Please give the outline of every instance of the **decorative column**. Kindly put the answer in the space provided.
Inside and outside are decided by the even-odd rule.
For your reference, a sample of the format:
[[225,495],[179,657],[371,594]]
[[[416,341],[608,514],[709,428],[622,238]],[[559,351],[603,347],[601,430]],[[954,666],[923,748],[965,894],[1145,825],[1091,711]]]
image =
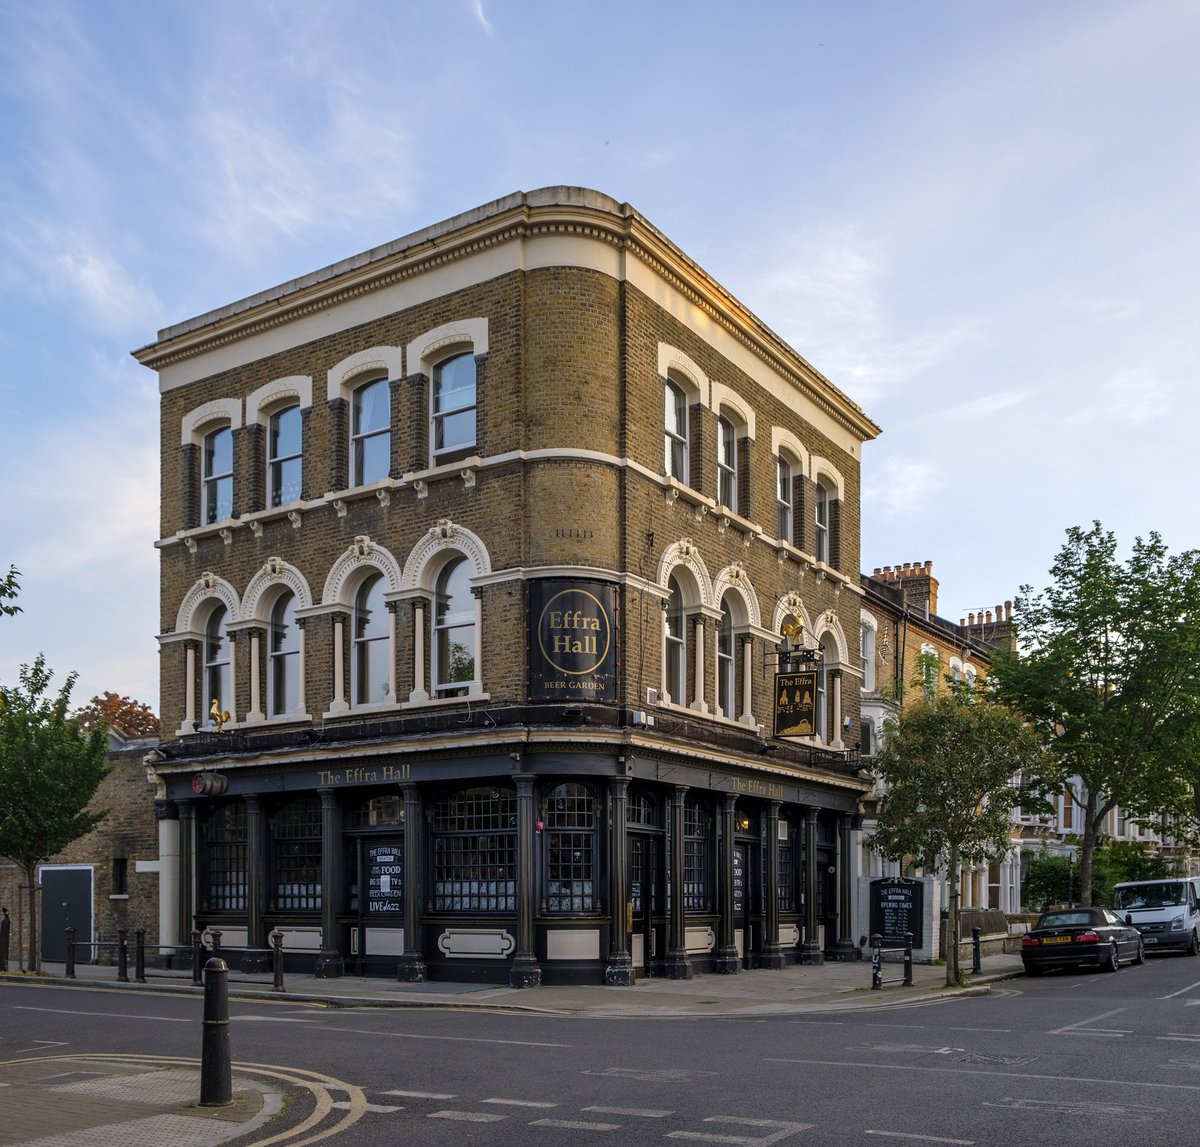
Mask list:
[[261,646],[260,631],[256,629],[250,631],[250,689],[249,708],[246,715],[246,722],[260,722],[264,720],[264,714],[262,706],[261,671]]
[[396,658],[397,648],[397,602],[387,602],[387,607],[389,634],[388,683],[388,693],[389,703],[398,704]]
[[188,640],[184,643],[185,659],[185,696],[184,717],[176,736],[178,737],[196,732],[196,643]]
[[670,809],[669,844],[671,862],[670,867],[669,896],[670,909],[669,920],[668,950],[663,966],[664,977],[669,979],[688,980],[694,976],[686,949],[685,917],[683,883],[684,857],[683,837],[684,829],[684,807],[688,789],[684,786],[676,786],[672,793]]
[[338,887],[338,861],[341,845],[340,809],[333,789],[323,788],[318,790],[321,804],[322,849],[321,864],[321,897],[322,945],[316,960],[315,972],[316,978],[340,978],[344,973],[344,964],[336,940],[336,891]]
[[518,927],[517,945],[510,974],[510,986],[514,988],[533,988],[541,985],[541,969],[537,963],[534,948],[533,921],[535,878],[535,826],[536,812],[534,798],[535,777],[531,774],[518,774],[515,779],[517,791],[517,893]]
[[694,661],[693,700],[689,707],[694,710],[704,713],[708,712],[708,706],[705,699],[706,695],[705,686],[705,625],[702,617],[696,616],[694,623]]
[[191,945],[191,932],[195,925],[194,909],[195,897],[195,865],[194,861],[195,841],[195,802],[186,800],[177,803],[179,819],[179,854],[178,858],[179,880],[177,935],[181,944]]
[[[167,800],[154,800],[154,811],[158,832],[159,890],[159,909],[158,942],[161,950],[181,943],[179,928],[180,870],[180,825],[178,808],[174,802]],[[169,962],[169,956],[163,955]]]
[[426,608],[423,600],[416,600],[413,605],[413,675],[414,687],[409,696],[409,702],[424,702],[431,699],[427,688],[427,669],[428,659],[426,651]]
[[818,866],[817,861],[818,809],[810,806],[806,811],[805,834],[805,933],[801,948],[801,965],[822,965],[824,960],[819,933],[817,911],[817,893]]
[[778,904],[779,868],[779,825],[780,801],[768,802],[766,825],[766,852],[765,863],[766,881],[764,913],[764,933],[762,949],[761,967],[771,969],[783,968],[785,962],[779,939]]
[[834,669],[829,672],[831,684],[833,723],[833,735],[831,743],[831,749],[840,750],[845,746],[842,739],[843,724],[842,713],[842,670]]
[[247,840],[247,951],[241,960],[241,970],[247,972],[267,972],[271,965],[271,953],[266,944],[263,916],[267,897],[267,868],[266,823],[261,798],[256,794],[247,794],[244,798],[246,806]]
[[237,682],[237,658],[238,636],[236,632],[228,632],[229,658],[229,688],[230,692],[229,703],[229,711],[232,723],[237,725],[239,710],[237,700],[238,695]]
[[306,657],[305,618],[296,618],[298,634],[298,659],[297,678],[298,684],[297,707],[299,714],[307,714],[306,691]]
[[736,794],[726,793],[723,798],[721,810],[720,877],[719,937],[715,957],[715,971],[721,974],[737,974],[740,966],[735,937],[735,901],[733,884],[734,872],[734,843]]
[[627,806],[628,780],[622,776],[610,780],[610,840],[609,859],[610,921],[610,950],[605,973],[605,984],[612,986],[632,986],[635,981],[629,942],[630,920],[630,905],[627,881]]
[[852,846],[851,835],[854,817],[847,813],[839,813],[836,859],[838,898],[838,932],[835,957],[839,960],[853,960],[861,958],[861,953],[854,942],[852,911],[853,899]]
[[422,802],[419,787],[414,784],[404,784],[402,788],[404,799],[404,873],[403,877],[404,931],[404,950],[397,971],[397,980],[406,983],[420,983],[426,980],[426,971],[420,939],[422,872]]
[[345,661],[344,638],[345,618],[342,613],[333,614],[333,649],[334,697],[330,707],[331,713],[341,713],[350,710],[346,699],[345,676]]
[[741,713],[739,717],[739,722],[753,726],[756,724],[752,709],[753,639],[748,637],[743,640],[742,647]]

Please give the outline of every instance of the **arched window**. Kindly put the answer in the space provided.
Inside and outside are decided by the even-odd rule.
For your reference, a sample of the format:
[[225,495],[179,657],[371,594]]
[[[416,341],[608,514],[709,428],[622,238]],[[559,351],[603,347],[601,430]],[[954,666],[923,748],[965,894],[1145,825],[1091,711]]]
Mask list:
[[781,453],[776,460],[777,533],[780,539],[789,543],[793,543],[793,510],[794,504],[793,481],[793,468],[789,459]]
[[291,504],[300,500],[302,485],[302,424],[301,407],[297,404],[278,410],[270,416],[268,424],[268,490],[267,505],[272,508]]
[[391,439],[390,424],[390,385],[386,377],[362,385],[353,393],[353,414],[351,432],[351,486],[358,486],[381,480],[389,475]]
[[875,655],[876,651],[876,631],[875,626],[864,621],[860,627],[860,667],[862,675],[862,689],[866,691],[873,691],[876,687]]
[[432,434],[434,461],[474,448],[476,441],[476,363],[473,353],[467,352],[456,355],[434,367],[432,386]]
[[321,838],[321,806],[318,797],[297,799],[281,807],[275,816],[274,831],[274,862],[273,873],[274,907],[281,911],[315,911],[321,908],[322,895],[321,876],[322,855]]
[[440,912],[512,912],[516,910],[517,835],[516,822],[516,797],[514,789],[482,786],[456,792],[437,801],[431,811],[431,827],[434,862],[433,908]]
[[294,594],[286,592],[277,599],[271,611],[268,652],[268,716],[279,717],[298,712],[299,708],[300,660],[299,628],[295,615],[296,599]]
[[232,695],[232,683],[230,645],[226,629],[227,621],[227,612],[224,606],[216,606],[210,614],[205,628],[203,670],[204,689],[203,700],[203,712],[208,720],[214,705],[218,711],[226,711],[226,707],[231,707]]
[[717,455],[718,485],[717,497],[719,505],[736,512],[738,507],[737,431],[733,423],[722,414],[718,419],[718,451]]
[[201,901],[206,912],[245,911],[247,904],[248,883],[247,878],[247,818],[245,805],[240,799],[222,805],[214,811],[204,828],[204,892]]
[[202,522],[209,525],[229,519],[233,512],[233,455],[232,432],[230,426],[223,426],[208,433],[203,441]]
[[830,555],[829,510],[829,493],[826,486],[819,479],[814,486],[814,521],[815,525],[814,546],[814,555],[818,561],[828,563]]
[[546,901],[550,912],[589,912],[595,909],[595,880],[596,830],[595,801],[589,789],[579,783],[567,783],[557,787],[548,795],[545,812],[546,852]]
[[355,705],[378,704],[391,701],[389,664],[391,652],[389,615],[383,598],[385,583],[382,574],[376,573],[367,577],[360,586],[355,596],[352,645],[352,694]]
[[689,799],[685,805],[683,841],[684,848],[683,897],[685,910],[691,912],[702,912],[711,909],[709,866],[709,846],[707,834],[707,817],[697,800]]
[[476,679],[476,617],[475,602],[470,586],[471,567],[464,557],[452,559],[442,570],[436,583],[433,653],[433,675],[435,695],[443,697],[465,696]]
[[734,626],[732,611],[727,598],[721,601],[721,618],[717,636],[717,699],[721,714],[728,718],[734,715],[736,703],[736,690]]
[[688,405],[686,393],[677,383],[667,380],[664,385],[665,407],[665,473],[683,483],[689,483],[688,432]]
[[664,619],[664,661],[665,665],[664,682],[669,701],[678,705],[686,705],[686,691],[685,687],[687,654],[686,619],[684,610],[682,589],[677,579],[672,575],[668,582],[670,594]]

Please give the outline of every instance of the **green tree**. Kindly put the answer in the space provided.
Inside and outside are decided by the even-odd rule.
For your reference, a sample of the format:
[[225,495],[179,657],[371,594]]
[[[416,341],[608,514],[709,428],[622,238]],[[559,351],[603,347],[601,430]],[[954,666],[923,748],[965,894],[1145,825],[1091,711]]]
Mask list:
[[877,827],[869,842],[890,860],[911,860],[933,870],[945,866],[950,894],[946,984],[959,983],[958,920],[959,907],[958,874],[961,865],[1000,860],[1011,850],[1011,810],[1016,805],[1036,811],[1048,806],[1044,800],[1047,760],[1039,739],[1017,715],[955,683],[948,692],[910,703],[886,729],[884,743],[872,762],[887,787],[880,806]]
[[9,857],[22,869],[29,892],[29,969],[40,970],[36,886],[37,866],[92,829],[106,814],[86,809],[107,771],[107,739],[101,728],[85,734],[69,714],[71,693],[76,677],[72,673],[55,695],[49,692],[52,675],[40,654],[32,665],[22,665],[17,686],[0,686],[0,854]]
[[21,607],[14,603],[19,591],[19,570],[14,566],[10,565],[7,575],[0,580],[0,616],[7,615],[11,616],[21,612]]
[[1088,532],[1074,526],[1051,568],[1053,583],[1039,594],[1024,586],[1013,608],[1018,638],[1016,651],[996,650],[992,655],[988,682],[993,696],[1025,714],[1045,735],[1057,763],[1061,783],[1081,813],[1080,902],[1094,903],[1093,860],[1108,812],[1118,806],[1146,822],[1194,810],[1199,773],[1192,733],[1200,727],[1200,556],[1196,551],[1170,556],[1157,533],[1136,541],[1125,563],[1116,558],[1116,538],[1096,521]]

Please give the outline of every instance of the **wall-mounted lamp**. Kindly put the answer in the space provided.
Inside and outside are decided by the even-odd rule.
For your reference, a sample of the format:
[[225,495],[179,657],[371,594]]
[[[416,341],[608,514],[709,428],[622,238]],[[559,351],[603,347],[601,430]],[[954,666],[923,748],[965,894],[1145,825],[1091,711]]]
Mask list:
[[739,831],[744,832],[748,831],[750,827],[750,818],[748,814],[744,812],[739,812],[737,820],[737,827]]

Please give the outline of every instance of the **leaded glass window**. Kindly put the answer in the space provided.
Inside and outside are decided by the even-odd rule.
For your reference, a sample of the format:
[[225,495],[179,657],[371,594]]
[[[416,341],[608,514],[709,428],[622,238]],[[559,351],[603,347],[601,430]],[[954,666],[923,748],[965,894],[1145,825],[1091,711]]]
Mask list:
[[247,876],[247,816],[245,804],[239,800],[218,807],[205,825],[205,879],[204,905],[206,911],[244,911],[247,906],[248,885]]
[[709,893],[709,851],[705,813],[696,801],[688,801],[684,809],[683,851],[684,855],[683,886],[684,907],[686,911],[704,911],[710,909],[711,901]]
[[434,869],[433,905],[435,910],[446,912],[512,912],[516,910],[517,835],[516,796],[512,789],[482,786],[456,792],[437,801],[432,809],[431,828],[433,837]]
[[595,880],[596,823],[594,798],[586,787],[577,783],[569,783],[556,787],[547,798],[544,827],[547,844],[546,903],[550,911],[588,912],[595,909]]
[[275,816],[274,833],[274,906],[279,910],[320,910],[322,897],[321,874],[322,853],[321,840],[321,801],[316,797],[297,800],[282,807]]

